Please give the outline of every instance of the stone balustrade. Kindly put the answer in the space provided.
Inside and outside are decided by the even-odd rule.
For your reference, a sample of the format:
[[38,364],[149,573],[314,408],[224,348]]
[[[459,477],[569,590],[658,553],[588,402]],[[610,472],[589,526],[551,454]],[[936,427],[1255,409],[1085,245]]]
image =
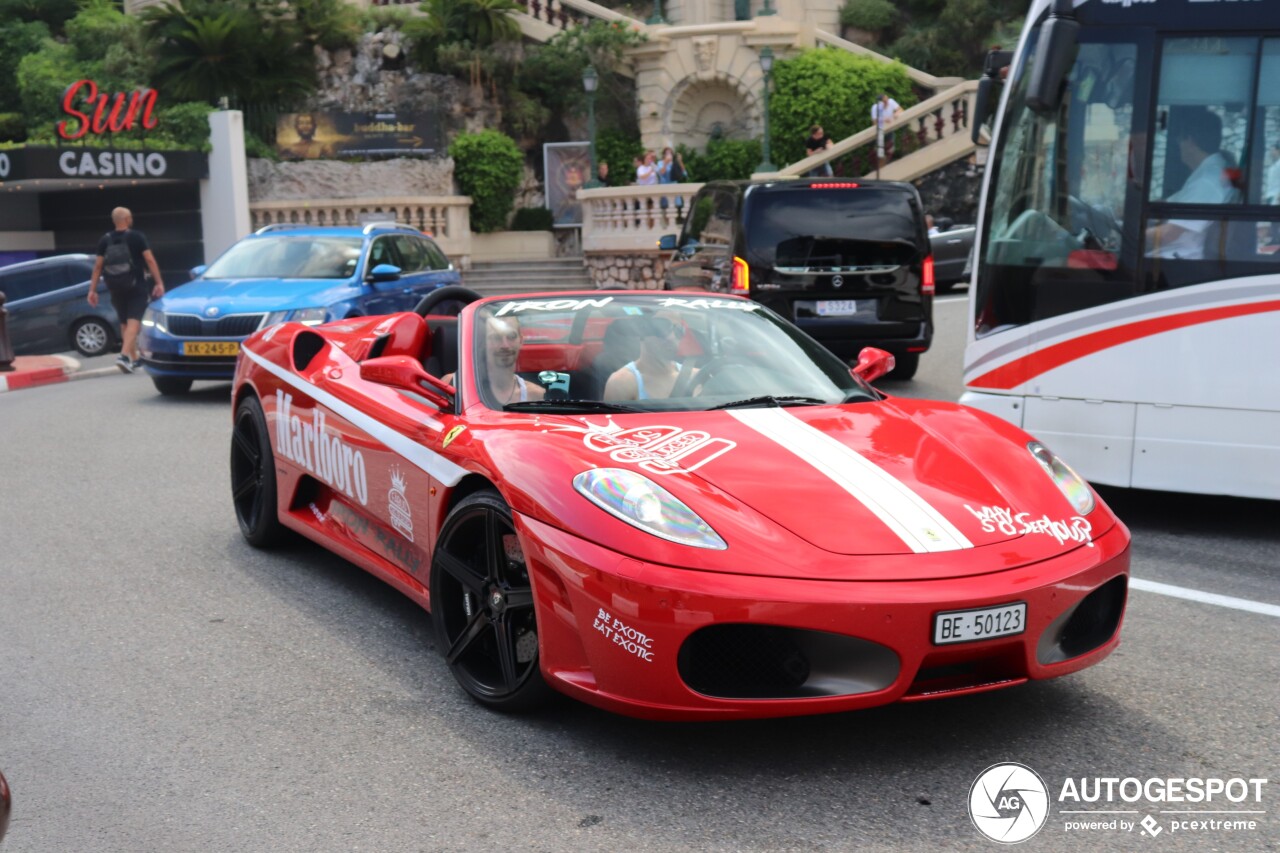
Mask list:
[[885,159],[877,161],[875,127],[870,127],[836,143],[826,150],[792,164],[772,174],[756,173],[755,178],[800,176],[829,162],[838,176],[909,181],[972,153],[975,148],[969,133],[978,80],[961,82],[903,111],[885,132]]
[[693,197],[701,187],[702,183],[678,183],[647,186],[610,187],[577,191],[583,211],[582,245],[585,263],[597,288],[657,289],[661,287],[667,252],[658,251],[658,241],[663,235],[679,233]]
[[472,199],[465,196],[447,196],[437,197],[408,196],[359,199],[338,199],[259,201],[250,203],[251,225],[255,230],[269,224],[288,223],[324,226],[356,226],[378,221],[394,221],[409,225],[431,235],[440,247],[459,268],[466,269],[470,266],[472,249],[469,211]]

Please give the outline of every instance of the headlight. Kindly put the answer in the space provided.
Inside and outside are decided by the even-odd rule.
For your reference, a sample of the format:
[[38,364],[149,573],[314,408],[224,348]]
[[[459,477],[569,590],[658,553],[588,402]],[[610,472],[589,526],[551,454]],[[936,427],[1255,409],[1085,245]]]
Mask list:
[[147,307],[144,311],[143,317],[140,324],[145,327],[153,327],[164,333],[168,333],[165,321],[165,316],[163,312],[151,307]]
[[327,315],[327,309],[323,307],[312,307],[308,308],[297,309],[292,312],[289,319],[306,325],[318,325],[324,323]]
[[281,323],[288,319],[290,311],[276,311],[268,314],[259,328],[264,329]]
[[1027,446],[1028,450],[1055,483],[1080,516],[1088,515],[1095,507],[1095,501],[1091,490],[1087,483],[1063,461],[1040,442],[1032,441]]
[[689,546],[723,551],[728,546],[699,516],[673,495],[644,476],[625,469],[608,468],[585,471],[574,478],[573,484],[579,493],[607,512],[635,527],[663,539]]

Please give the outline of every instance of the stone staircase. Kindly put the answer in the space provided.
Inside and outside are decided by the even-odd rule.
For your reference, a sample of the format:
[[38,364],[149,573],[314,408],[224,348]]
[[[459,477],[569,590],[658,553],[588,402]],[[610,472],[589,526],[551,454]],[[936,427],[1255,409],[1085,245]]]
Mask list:
[[462,284],[486,296],[548,291],[594,290],[595,287],[581,258],[555,258],[555,259],[506,262],[478,262],[462,273]]

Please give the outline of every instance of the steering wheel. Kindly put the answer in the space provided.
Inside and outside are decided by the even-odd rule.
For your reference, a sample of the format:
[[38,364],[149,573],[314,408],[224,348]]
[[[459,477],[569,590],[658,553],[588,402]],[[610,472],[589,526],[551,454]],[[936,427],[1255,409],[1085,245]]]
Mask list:
[[424,296],[414,309],[414,313],[424,317],[432,314],[432,309],[444,302],[454,301],[466,305],[484,298],[481,294],[462,285],[448,285],[432,291]]
[[710,358],[704,365],[700,367],[695,377],[693,373],[690,360],[684,363],[669,396],[674,397],[694,396],[706,383],[717,375],[726,367],[735,363],[742,363],[741,359],[728,355],[717,355]]

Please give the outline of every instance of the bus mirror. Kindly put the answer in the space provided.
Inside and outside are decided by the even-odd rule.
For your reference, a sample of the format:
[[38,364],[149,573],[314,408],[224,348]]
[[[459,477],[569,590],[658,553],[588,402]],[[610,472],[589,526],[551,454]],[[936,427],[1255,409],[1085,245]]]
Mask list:
[[1072,0],[1055,0],[1049,17],[1042,26],[1038,45],[1030,73],[1026,99],[1029,108],[1038,113],[1055,113],[1060,105],[1065,79],[1074,61],[1077,50],[1078,22],[1074,17]]
[[984,61],[984,72],[979,81],[975,101],[975,114],[971,129],[971,139],[977,145],[984,145],[982,138],[982,128],[992,116],[999,98],[999,92],[1012,61],[1012,52],[993,48],[987,55]]

